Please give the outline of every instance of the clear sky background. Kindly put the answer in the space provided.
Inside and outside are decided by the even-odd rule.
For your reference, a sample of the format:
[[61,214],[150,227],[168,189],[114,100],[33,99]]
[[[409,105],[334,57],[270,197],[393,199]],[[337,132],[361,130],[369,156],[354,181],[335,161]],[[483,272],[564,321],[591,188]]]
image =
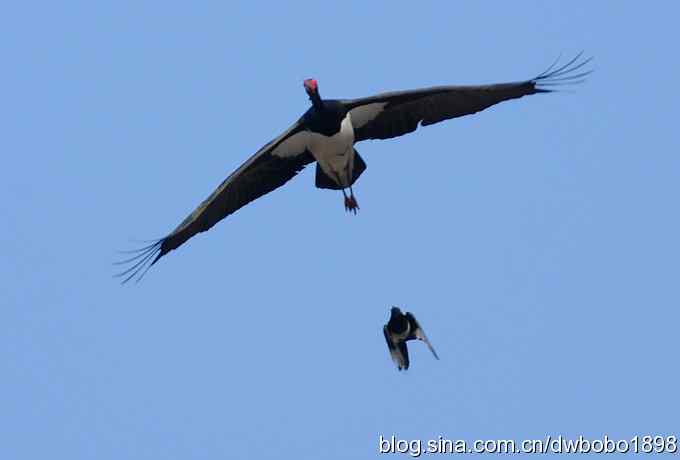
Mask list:
[[[672,2],[352,2],[241,3],[26,1],[7,4],[0,19],[0,131],[2,215],[0,230],[0,459],[369,459],[378,456],[378,435],[406,438],[531,438],[552,435],[625,438],[647,434],[679,434],[680,178],[677,5]],[[595,74],[571,93],[534,96],[504,103],[477,115],[446,122],[395,140],[357,144],[369,167],[354,189],[362,209],[356,217],[345,214],[340,192],[316,190],[311,167],[286,186],[253,203],[161,260],[141,283],[122,286],[112,276],[120,251],[170,231],[237,166],[291,123],[309,107],[301,80],[316,77],[323,97],[361,97],[379,92],[450,83],[473,84],[520,80],[540,74],[561,52],[570,57],[582,49],[595,57]],[[390,360],[381,330],[392,304],[414,312],[442,358],[437,362],[422,344],[411,345],[412,369],[400,374]]]

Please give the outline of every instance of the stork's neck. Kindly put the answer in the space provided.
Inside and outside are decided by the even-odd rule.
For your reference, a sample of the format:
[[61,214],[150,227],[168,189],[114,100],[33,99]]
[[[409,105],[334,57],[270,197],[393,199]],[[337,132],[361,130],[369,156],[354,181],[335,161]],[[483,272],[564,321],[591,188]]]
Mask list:
[[317,90],[309,95],[309,97],[312,103],[313,107],[317,109],[317,110],[321,110],[325,107],[324,106],[323,102]]

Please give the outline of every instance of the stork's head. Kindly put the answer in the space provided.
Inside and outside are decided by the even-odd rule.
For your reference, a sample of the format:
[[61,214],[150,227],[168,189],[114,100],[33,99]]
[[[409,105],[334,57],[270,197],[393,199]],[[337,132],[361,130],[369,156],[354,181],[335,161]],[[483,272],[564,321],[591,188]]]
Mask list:
[[318,85],[316,80],[311,78],[309,79],[305,79],[303,84],[306,91],[309,96],[312,97],[315,95],[318,95]]
[[399,316],[401,315],[401,311],[398,307],[394,306],[391,309],[391,317]]

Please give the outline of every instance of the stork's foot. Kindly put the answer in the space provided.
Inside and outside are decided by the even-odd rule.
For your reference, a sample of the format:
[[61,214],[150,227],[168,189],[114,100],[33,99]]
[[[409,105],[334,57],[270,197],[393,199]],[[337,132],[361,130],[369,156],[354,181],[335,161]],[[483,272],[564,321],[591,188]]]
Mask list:
[[347,212],[352,212],[356,215],[357,214],[357,210],[360,209],[356,200],[354,196],[350,195],[349,197],[345,195],[345,208]]

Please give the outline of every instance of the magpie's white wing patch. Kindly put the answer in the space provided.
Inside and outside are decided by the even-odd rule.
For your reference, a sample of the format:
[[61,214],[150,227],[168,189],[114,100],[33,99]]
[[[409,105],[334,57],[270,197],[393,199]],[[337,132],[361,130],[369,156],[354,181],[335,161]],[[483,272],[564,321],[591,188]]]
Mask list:
[[428,347],[436,359],[439,360],[439,358],[436,352],[433,347],[429,341],[422,328],[417,321],[414,316],[414,315],[407,311],[406,315],[411,323],[415,326],[412,332],[412,336],[419,340],[423,341]]

